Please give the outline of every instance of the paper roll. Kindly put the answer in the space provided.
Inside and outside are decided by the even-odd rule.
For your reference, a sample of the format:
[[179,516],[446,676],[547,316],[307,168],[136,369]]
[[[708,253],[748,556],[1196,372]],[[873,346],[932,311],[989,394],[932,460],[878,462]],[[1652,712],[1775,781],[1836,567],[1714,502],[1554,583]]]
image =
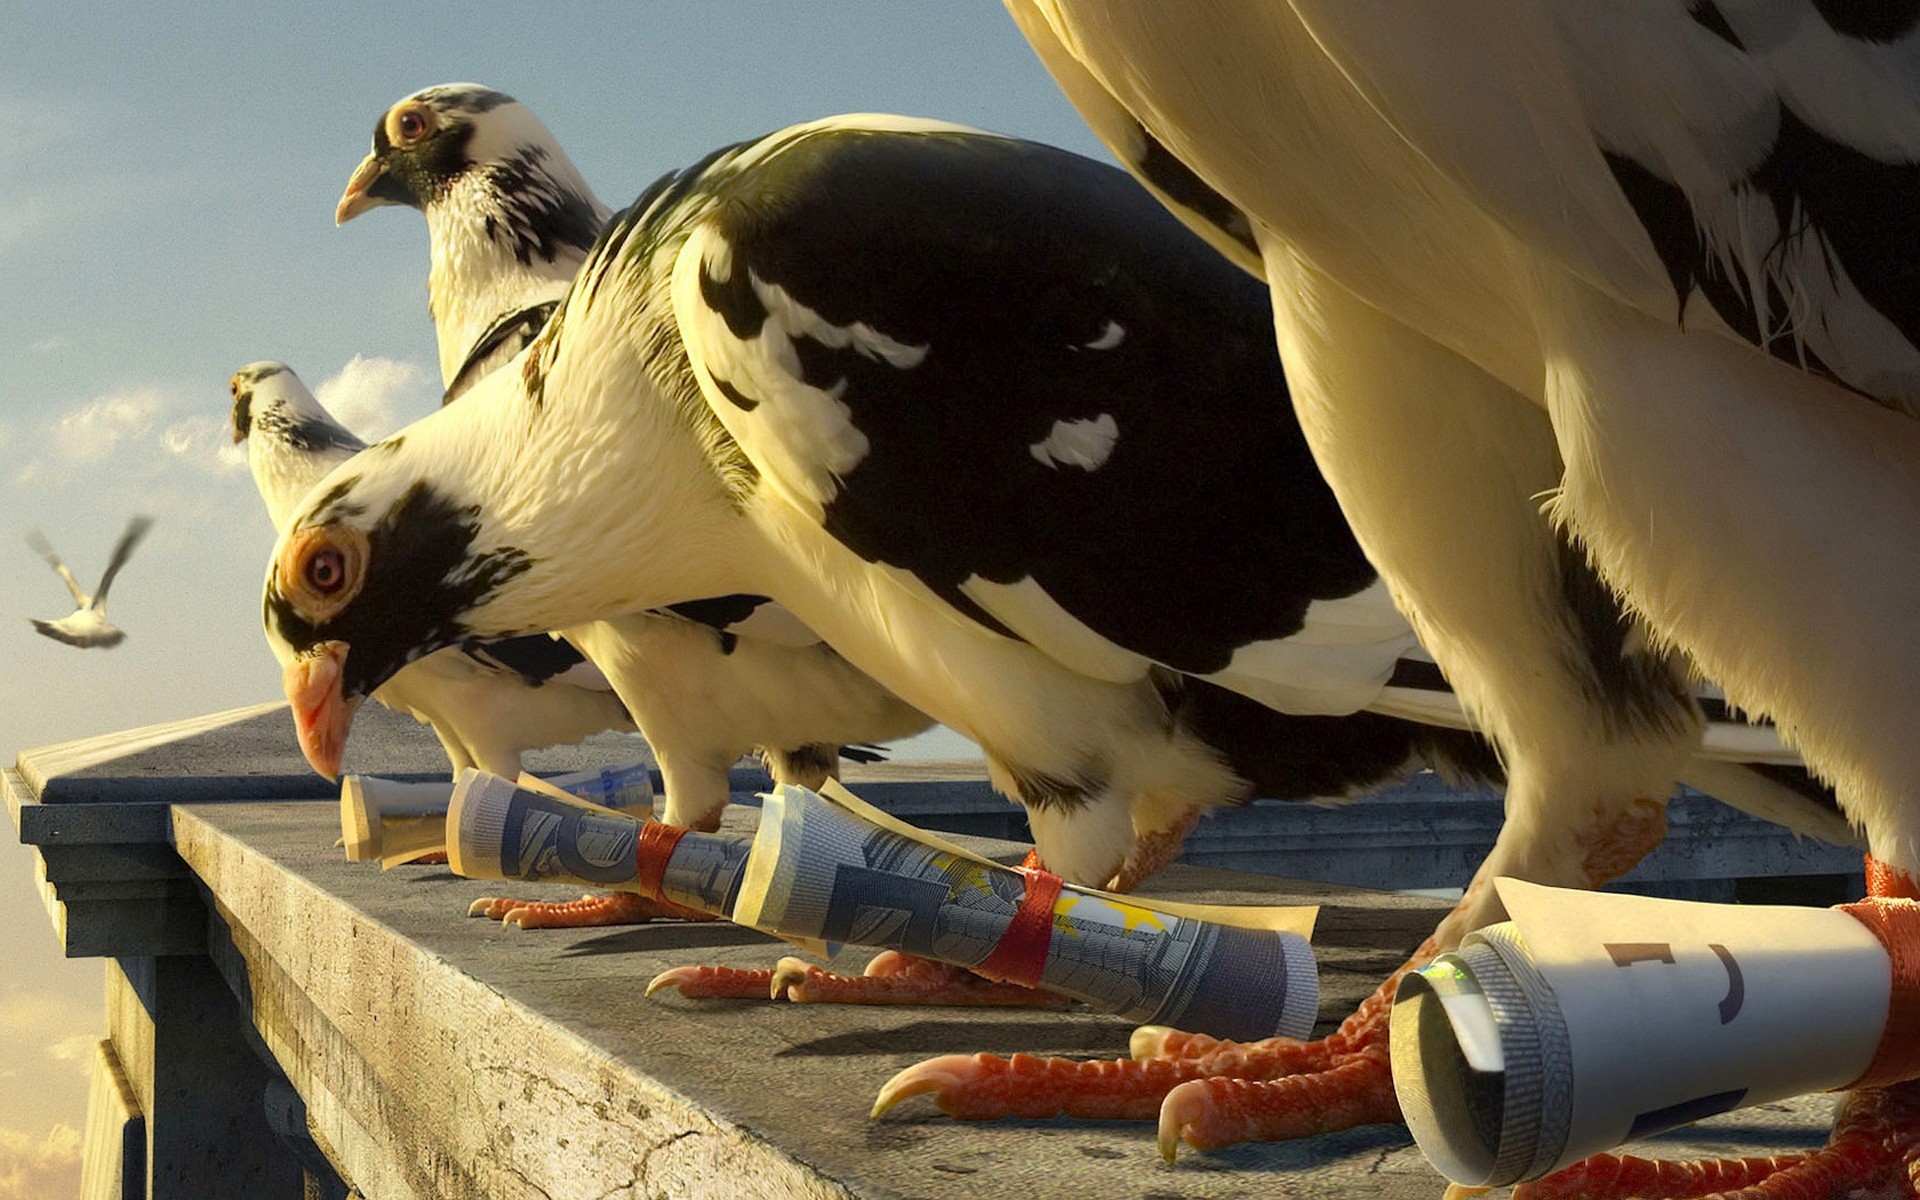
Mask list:
[[[468,878],[568,882],[611,890],[643,891],[638,851],[643,830],[655,823],[631,810],[604,808],[570,796],[526,789],[500,777],[468,769],[455,785],[445,827],[450,835],[449,860],[453,872]],[[658,873],[660,896],[685,907],[720,916],[730,913],[751,846],[746,840],[675,830],[677,839]]]
[[1502,878],[1494,882],[1511,919],[1469,935],[1458,949],[1402,981],[1391,1018],[1391,1065],[1402,1109],[1422,1152],[1449,1179],[1468,1186],[1501,1186],[1535,1178],[1629,1141],[1736,1108],[1846,1085],[1860,1076],[1874,1056],[1887,1016],[1893,967],[1875,934],[1847,913],[1829,909],[1709,904],[1550,888]]
[[[386,867],[447,850],[446,819],[455,785],[451,782],[402,782],[369,776],[349,775],[342,780],[341,805],[342,843],[349,861],[380,861]],[[644,761],[559,775],[536,783],[611,808],[650,813],[654,796],[649,769]]]
[[735,910],[735,920],[788,935],[900,950],[1059,992],[1125,1018],[1242,1040],[1278,1035],[1305,1037],[1313,1026],[1318,1006],[1317,974],[1310,946],[1301,934],[1270,928],[1271,921],[1214,921],[992,863],[917,835],[874,825],[804,789],[784,785],[766,797],[748,871]]

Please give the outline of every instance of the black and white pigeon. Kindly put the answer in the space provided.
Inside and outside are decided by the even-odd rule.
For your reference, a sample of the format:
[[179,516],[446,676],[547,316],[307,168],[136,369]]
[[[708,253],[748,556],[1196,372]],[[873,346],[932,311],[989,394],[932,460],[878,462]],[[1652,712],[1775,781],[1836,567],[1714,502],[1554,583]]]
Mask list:
[[[431,727],[447,754],[454,776],[469,766],[511,778],[518,776],[525,751],[573,743],[603,731],[632,731],[636,727],[604,676],[571,647],[543,635],[492,641],[466,640],[416,660],[382,684],[372,698]],[[264,360],[243,367],[230,379],[232,440],[246,443],[249,467],[276,531],[284,530],[299,501],[336,466],[365,448],[365,443],[332,416],[288,366]]]
[[112,648],[125,640],[126,633],[106,619],[105,606],[111,584],[151,526],[153,520],[142,515],[131,519],[115,547],[97,588],[90,596],[39,531],[29,531],[26,541],[52,567],[68,588],[76,607],[68,616],[55,620],[29,619],[37,632],[62,643],[81,648]]
[[323,770],[337,757],[357,702],[401,664],[449,639],[558,627],[705,595],[769,594],[892,691],[981,744],[997,787],[1025,803],[1046,865],[1075,882],[1129,884],[1167,859],[1201,811],[1252,796],[1335,797],[1374,787],[1425,761],[1494,769],[1477,737],[1400,715],[1440,711],[1445,695],[1404,681],[1416,641],[1349,531],[1291,413],[1261,286],[1208,250],[1120,172],[1052,148],[911,117],[854,116],[801,125],[727,149],[658,182],[607,229],[548,326],[515,362],[477,382],[463,399],[354,458],[315,490],[276,550],[265,597],[266,623],[310,758]]
[[[1468,5],[1393,5],[1314,0],[1185,8],[1060,0],[1008,0],[1016,20],[1076,108],[1151,190],[1226,255],[1267,280],[1303,426],[1358,535],[1463,696],[1501,743],[1514,776],[1502,844],[1556,842],[1631,817],[1594,790],[1608,781],[1580,728],[1642,752],[1648,771],[1615,796],[1643,795],[1691,744],[1685,710],[1573,642],[1550,582],[1586,560],[1635,613],[1653,644],[1683,654],[1745,711],[1768,716],[1825,778],[1872,849],[1871,886],[1911,894],[1920,866],[1920,753],[1909,720],[1920,707],[1920,560],[1909,550],[1920,527],[1920,208],[1920,6],[1795,0],[1673,0],[1628,4],[1506,0]],[[1815,1156],[1792,1173],[1835,1195],[1920,1169],[1920,1087],[1910,1083],[1851,1097],[1834,1146],[1874,1147],[1850,1160]],[[1666,1172],[1660,1185],[1741,1187],[1758,1178],[1745,1168],[1719,1175]],[[1600,1179],[1581,1179],[1566,1194],[1609,1195]]]
[[[335,213],[341,223],[382,204],[403,204],[422,211],[430,233],[428,286],[448,404],[521,351],[545,326],[609,215],[562,147],[530,109],[498,91],[475,84],[447,84],[421,90],[392,105],[375,127],[372,151],[353,173]],[[860,672],[785,611],[761,597],[733,594],[571,627],[563,635],[608,673],[660,761],[666,798],[662,816],[669,824],[713,829],[729,796],[728,768],[743,754],[758,751],[776,780],[813,788],[837,773],[844,744],[885,742],[923,731],[932,721]],[[569,918],[603,917],[574,908]],[[520,921],[555,917],[535,910]]]

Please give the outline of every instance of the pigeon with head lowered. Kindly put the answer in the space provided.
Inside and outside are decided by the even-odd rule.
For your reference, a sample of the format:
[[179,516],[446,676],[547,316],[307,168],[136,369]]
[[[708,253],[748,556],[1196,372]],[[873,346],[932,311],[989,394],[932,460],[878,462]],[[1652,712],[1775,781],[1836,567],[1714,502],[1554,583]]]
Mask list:
[[38,633],[63,643],[80,648],[111,648],[123,642],[127,634],[106,618],[105,607],[111,584],[151,526],[153,520],[143,515],[131,519],[115,547],[97,588],[90,596],[41,534],[34,530],[27,535],[27,542],[54,570],[66,585],[77,607],[71,614],[57,620],[29,619]]
[[858,115],[785,129],[663,178],[607,229],[547,326],[515,361],[477,381],[464,398],[350,461],[311,495],[277,549],[263,608],[307,749],[323,770],[340,751],[358,700],[397,667],[448,639],[567,626],[708,595],[770,594],[894,692],[980,743],[997,786],[1026,804],[1045,864],[1075,882],[1130,884],[1172,856],[1200,812],[1257,795],[1306,799],[1363,793],[1424,762],[1493,766],[1477,738],[1405,717],[1460,706],[1404,679],[1417,643],[1348,529],[1290,411],[1263,289],[1194,239],[1122,174],[1065,152],[936,122]]
[[[373,698],[430,726],[449,757],[453,774],[469,766],[511,778],[518,775],[525,751],[579,741],[597,732],[634,730],[634,724],[606,679],[570,647],[543,634],[515,639],[461,642],[414,662],[380,686]],[[249,467],[276,530],[283,530],[301,498],[332,469],[365,447],[365,443],[335,420],[288,366],[265,360],[242,367],[231,379],[233,441],[246,443]]]
[[[371,152],[354,171],[335,213],[339,223],[387,203],[421,210],[429,232],[429,294],[448,403],[521,351],[545,325],[609,215],[563,149],[533,112],[501,92],[475,84],[447,84],[421,90],[394,104],[376,124]],[[887,691],[764,596],[731,595],[630,614],[565,630],[565,636],[608,674],[662,764],[667,823],[713,829],[729,796],[728,768],[744,753],[759,751],[775,780],[813,788],[838,771],[841,745],[883,742],[922,731],[931,720]],[[616,894],[594,904],[558,910],[497,900],[479,908],[522,924],[605,922],[627,901]]]

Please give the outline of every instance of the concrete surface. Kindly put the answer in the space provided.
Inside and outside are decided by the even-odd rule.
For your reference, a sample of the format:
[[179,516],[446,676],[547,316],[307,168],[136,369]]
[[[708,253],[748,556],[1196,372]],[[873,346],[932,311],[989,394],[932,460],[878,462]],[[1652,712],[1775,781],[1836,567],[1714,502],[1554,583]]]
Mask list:
[[[858,1197],[962,1200],[995,1190],[1056,1200],[1308,1196],[1436,1199],[1442,1185],[1400,1128],[1373,1127],[1296,1143],[1247,1146],[1160,1164],[1147,1125],[1076,1122],[953,1123],[919,1099],[870,1122],[871,1096],[894,1071],[933,1054],[964,1051],[1123,1055],[1130,1027],[1099,1013],[884,1009],[641,998],[646,980],[665,967],[696,962],[767,965],[782,949],[753,932],[717,925],[510,933],[462,915],[471,900],[496,889],[429,866],[382,871],[339,858],[330,806],[277,803],[179,807],[175,843],[233,933],[214,961],[251,1004],[252,1021],[306,1103],[313,1132],[348,1181],[370,1197]],[[1156,881],[1153,893],[1183,898],[1325,904],[1318,938],[1326,1024],[1345,1014],[1428,930],[1444,907],[1421,899],[1177,867]],[[1821,1142],[1830,1101],[1820,1098],[1733,1114],[1661,1141],[1667,1153],[1771,1153]],[[745,832],[758,813],[736,806],[728,828]],[[570,889],[522,889],[564,898]]]

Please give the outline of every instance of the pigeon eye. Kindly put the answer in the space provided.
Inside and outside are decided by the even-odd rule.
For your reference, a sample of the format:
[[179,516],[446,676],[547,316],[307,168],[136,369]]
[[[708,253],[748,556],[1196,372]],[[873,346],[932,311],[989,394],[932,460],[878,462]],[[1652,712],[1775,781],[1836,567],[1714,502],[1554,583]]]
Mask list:
[[331,596],[343,586],[346,578],[346,567],[344,555],[336,548],[324,548],[316,553],[308,560],[305,571],[306,580],[315,592],[323,596]]
[[306,620],[331,620],[350,603],[365,581],[368,546],[364,532],[348,527],[331,525],[301,529],[292,534],[275,569],[286,590],[286,596]]
[[415,106],[398,110],[391,117],[389,131],[391,140],[400,145],[409,145],[420,141],[434,131],[436,123],[430,111],[421,107]]

